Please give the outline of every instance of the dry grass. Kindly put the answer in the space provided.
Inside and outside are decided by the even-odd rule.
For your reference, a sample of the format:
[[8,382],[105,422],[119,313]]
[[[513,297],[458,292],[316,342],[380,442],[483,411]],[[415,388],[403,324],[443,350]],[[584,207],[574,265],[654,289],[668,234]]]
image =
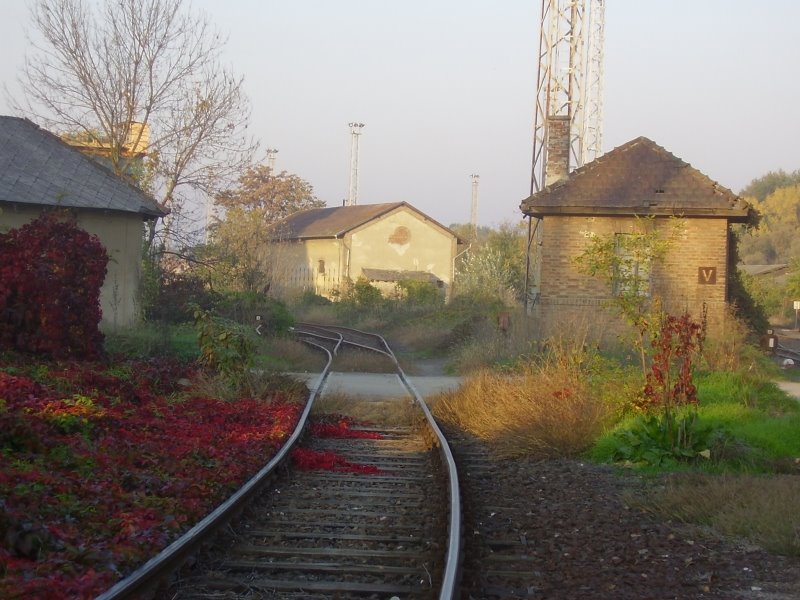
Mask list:
[[743,371],[753,374],[760,374],[764,376],[773,376],[768,371],[767,363],[762,352],[748,340],[750,333],[747,326],[731,312],[727,311],[722,319],[718,322],[710,324],[707,339],[704,345],[702,356],[703,366],[709,371]]
[[280,361],[290,366],[291,369],[297,371],[319,371],[324,367],[326,360],[324,353],[314,349],[296,339],[288,338],[270,338],[264,341],[263,352],[272,357],[278,357]]
[[540,363],[531,365],[519,374],[511,375],[482,371],[470,377],[459,391],[440,395],[434,406],[434,414],[446,423],[464,430],[489,443],[498,455],[509,457],[523,455],[546,457],[575,456],[590,447],[607,422],[612,409],[590,390],[582,366],[584,355],[580,352],[567,352],[563,350],[551,353]]
[[800,512],[800,478],[793,475],[764,476],[689,474],[684,473],[668,476],[664,489],[643,497],[628,499],[639,506],[667,516],[688,522],[708,525],[726,535],[744,538],[772,552],[800,557],[800,524],[797,517]]
[[391,373],[395,372],[395,364],[386,356],[372,351],[355,349],[342,347],[334,359],[332,370],[340,372],[386,373]]
[[198,395],[232,401],[242,398],[266,398],[276,391],[283,391],[290,400],[301,401],[307,397],[308,390],[304,383],[299,382],[287,376],[272,372],[254,370],[245,373],[234,379],[217,375],[200,374],[193,384],[192,391]]
[[390,343],[394,349],[399,348],[417,352],[429,351],[440,351],[448,348],[452,333],[452,327],[434,323],[430,320],[422,319],[414,319],[405,322],[402,326],[394,327],[391,331],[391,338]]
[[412,426],[418,421],[421,415],[419,409],[415,407],[411,400],[368,401],[341,394],[329,394],[316,400],[312,409],[312,415],[329,414],[340,414],[348,416],[357,421],[367,422],[385,426]]

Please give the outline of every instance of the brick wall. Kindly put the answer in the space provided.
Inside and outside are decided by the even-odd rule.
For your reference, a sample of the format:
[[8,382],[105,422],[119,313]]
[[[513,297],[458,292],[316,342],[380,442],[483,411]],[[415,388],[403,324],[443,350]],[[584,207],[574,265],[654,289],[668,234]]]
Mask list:
[[566,177],[569,171],[570,129],[570,118],[566,116],[548,116],[547,121],[547,149],[545,171],[545,185],[550,185]]
[[[568,324],[584,322],[590,335],[605,337],[618,332],[624,325],[609,313],[608,304],[612,293],[605,281],[580,273],[573,260],[587,248],[593,235],[605,236],[620,233],[636,233],[640,226],[634,217],[603,217],[547,216],[542,223],[541,272],[541,295],[535,312],[541,325],[541,335],[549,335]],[[686,310],[698,316],[704,303],[707,307],[711,326],[723,318],[726,305],[728,236],[728,226],[725,219],[692,218],[680,220],[677,234],[663,263],[654,267],[651,274],[653,296],[660,298],[665,309],[675,314]],[[655,220],[655,227],[666,233],[671,227],[669,218]]]

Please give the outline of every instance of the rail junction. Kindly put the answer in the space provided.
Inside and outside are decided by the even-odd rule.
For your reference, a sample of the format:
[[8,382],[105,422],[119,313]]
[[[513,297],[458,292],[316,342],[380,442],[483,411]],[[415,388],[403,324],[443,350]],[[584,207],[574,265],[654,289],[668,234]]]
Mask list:
[[[297,337],[327,355],[327,363],[317,385],[312,390],[298,426],[286,444],[267,465],[227,501],[149,562],[100,596],[97,600],[114,600],[152,595],[158,598],[182,599],[225,598],[412,598],[449,600],[458,597],[461,543],[461,500],[455,462],[446,440],[422,398],[403,371],[388,345],[381,336],[343,328],[300,324],[294,329]],[[415,424],[407,427],[356,427],[354,438],[320,437],[308,434],[310,410],[338,354],[345,347],[381,353],[392,361],[420,416]],[[352,468],[324,470],[299,470],[291,467],[290,451],[301,447],[323,457],[334,456]]]

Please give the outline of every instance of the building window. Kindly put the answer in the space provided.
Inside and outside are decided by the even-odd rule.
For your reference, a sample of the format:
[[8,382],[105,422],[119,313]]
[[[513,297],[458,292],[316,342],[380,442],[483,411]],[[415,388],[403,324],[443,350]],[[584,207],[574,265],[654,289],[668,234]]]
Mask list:
[[615,237],[615,254],[613,288],[614,296],[627,295],[636,295],[649,298],[651,291],[651,277],[650,260],[645,247],[646,241],[644,236],[640,234],[618,233]]
[[321,258],[318,262],[318,274],[322,275],[325,274],[325,260]]

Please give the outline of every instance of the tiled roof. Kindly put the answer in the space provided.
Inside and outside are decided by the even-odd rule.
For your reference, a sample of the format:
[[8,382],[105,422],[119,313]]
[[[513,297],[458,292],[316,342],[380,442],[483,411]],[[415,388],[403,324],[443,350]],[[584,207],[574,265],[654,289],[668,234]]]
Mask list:
[[775,274],[777,273],[782,274],[788,271],[789,264],[785,263],[779,263],[781,264],[759,265],[738,264],[738,268],[751,276],[760,276],[770,274]]
[[539,216],[564,214],[585,215],[670,215],[724,217],[732,221],[746,221],[752,209],[746,201],[645,137],[639,137],[609,152],[597,159],[575,170],[566,177],[524,200],[520,208],[526,215]]
[[455,236],[450,230],[425,215],[404,201],[394,203],[370,204],[361,205],[311,209],[297,212],[277,223],[273,229],[276,238],[283,240],[295,240],[329,238],[338,238],[350,231],[372,220],[387,214],[401,207],[406,207],[430,222]]
[[371,268],[362,268],[362,272],[365,277],[371,281],[388,282],[395,282],[407,280],[419,281],[433,283],[440,281],[438,277],[432,273],[421,271],[407,271]]
[[8,116],[0,116],[0,202],[6,202],[33,205],[106,210],[141,214],[145,218],[163,217],[166,213],[155,200],[105,167],[71,147],[54,135],[26,119]]

